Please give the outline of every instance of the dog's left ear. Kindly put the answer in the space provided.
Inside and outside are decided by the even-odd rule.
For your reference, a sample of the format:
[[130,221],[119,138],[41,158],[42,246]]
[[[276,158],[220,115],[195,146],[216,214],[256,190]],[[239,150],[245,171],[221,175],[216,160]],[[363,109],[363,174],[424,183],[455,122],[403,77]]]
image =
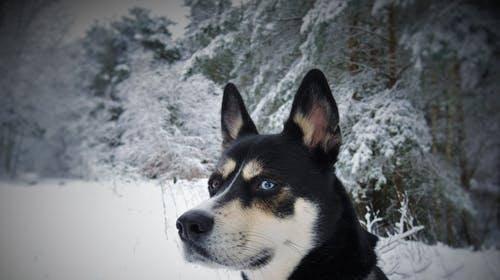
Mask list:
[[232,142],[240,137],[247,135],[258,134],[256,127],[248,113],[242,98],[238,90],[234,84],[228,83],[224,89],[221,113],[221,127],[223,139],[223,147],[227,148],[230,144]]
[[306,146],[323,161],[330,165],[334,163],[338,154],[341,142],[341,134],[339,124],[339,116],[338,109],[325,76],[320,70],[314,69],[306,74],[294,98],[290,115],[285,124],[283,133],[288,136],[301,139],[302,143]]

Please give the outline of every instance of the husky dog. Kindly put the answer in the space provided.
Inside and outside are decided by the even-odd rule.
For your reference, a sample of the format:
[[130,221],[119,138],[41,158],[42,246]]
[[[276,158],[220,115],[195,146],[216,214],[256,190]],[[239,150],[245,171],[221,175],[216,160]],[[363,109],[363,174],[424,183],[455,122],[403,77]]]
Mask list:
[[360,225],[351,201],[342,184],[335,175],[334,167],[341,143],[338,109],[326,79],[321,71],[314,69],[306,74],[294,98],[290,114],[281,133],[269,135],[259,134],[235,85],[228,83],[224,90],[221,113],[221,127],[223,139],[223,152],[213,173],[208,180],[209,199],[179,217],[176,224],[182,244],[185,258],[191,262],[197,262],[216,267],[223,267],[240,270],[243,279],[378,279],[387,279],[384,274],[376,265],[377,259],[374,250],[377,238],[364,230]]

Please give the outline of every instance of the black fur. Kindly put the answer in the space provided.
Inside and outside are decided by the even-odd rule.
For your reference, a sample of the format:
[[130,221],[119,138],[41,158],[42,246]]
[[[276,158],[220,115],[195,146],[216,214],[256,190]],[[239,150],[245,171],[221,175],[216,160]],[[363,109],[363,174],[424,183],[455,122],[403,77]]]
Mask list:
[[[348,279],[357,280],[365,279],[372,271],[377,270],[375,279],[386,279],[385,275],[376,267],[376,256],[374,250],[376,243],[376,237],[370,234],[360,227],[358,220],[352,205],[348,196],[339,180],[335,178],[332,186],[336,200],[339,204],[337,208],[341,213],[332,230],[325,233],[323,238],[324,242],[310,252],[301,262],[289,279]],[[318,225],[318,231],[324,231],[324,225]],[[325,213],[325,215],[332,215],[332,213]]]

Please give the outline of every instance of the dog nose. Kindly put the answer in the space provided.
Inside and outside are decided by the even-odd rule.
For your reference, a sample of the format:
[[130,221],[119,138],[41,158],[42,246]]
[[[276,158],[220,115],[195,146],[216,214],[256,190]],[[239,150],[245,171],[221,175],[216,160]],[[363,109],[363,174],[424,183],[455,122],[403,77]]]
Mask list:
[[199,210],[190,210],[182,215],[177,219],[176,226],[178,230],[179,236],[184,240],[189,240],[193,241],[207,234],[212,230],[214,222],[213,217],[207,213],[203,211]]

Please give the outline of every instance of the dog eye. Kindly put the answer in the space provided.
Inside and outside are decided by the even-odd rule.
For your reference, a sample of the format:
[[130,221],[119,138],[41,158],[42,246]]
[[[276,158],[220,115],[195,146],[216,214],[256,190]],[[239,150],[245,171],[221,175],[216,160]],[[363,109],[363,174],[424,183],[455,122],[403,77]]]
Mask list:
[[218,190],[221,186],[222,184],[222,180],[221,178],[217,176],[213,176],[213,177],[209,179],[208,185],[208,189],[210,197],[211,197],[216,194]]
[[266,191],[274,189],[276,185],[277,184],[269,180],[262,180],[260,183],[259,188],[262,190]]

